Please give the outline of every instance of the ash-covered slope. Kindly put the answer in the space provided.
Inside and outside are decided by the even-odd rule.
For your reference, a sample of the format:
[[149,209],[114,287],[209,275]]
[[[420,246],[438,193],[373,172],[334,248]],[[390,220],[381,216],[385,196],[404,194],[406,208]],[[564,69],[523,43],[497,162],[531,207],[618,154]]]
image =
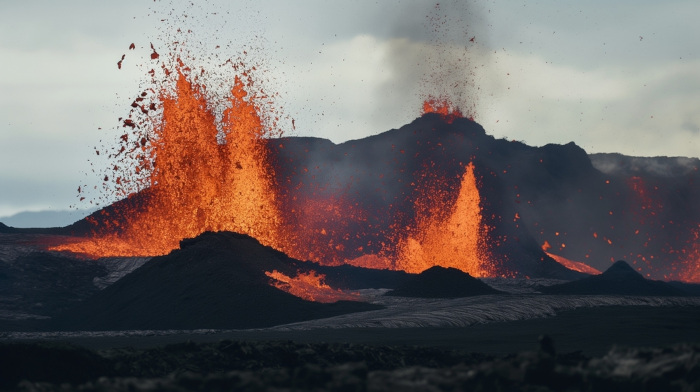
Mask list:
[[650,296],[686,296],[688,293],[671,285],[664,282],[648,280],[637,272],[624,261],[620,260],[615,263],[602,274],[588,277],[579,280],[551,286],[541,288],[541,291],[547,294],[597,295],[627,295]]
[[207,232],[194,239],[182,240],[181,248],[165,256],[153,258],[140,268],[105,289],[86,301],[56,318],[53,327],[57,329],[70,330],[186,329],[219,328],[245,328],[262,327],[331,316],[346,313],[375,309],[379,306],[358,302],[316,303],[303,300],[269,285],[269,278],[263,272],[275,270],[293,276],[308,263],[302,263],[268,247],[263,246],[249,236],[227,232],[213,233]]
[[424,271],[414,276],[403,284],[385,294],[386,295],[393,296],[431,298],[454,298],[503,293],[466,273],[454,268],[447,268],[436,266]]

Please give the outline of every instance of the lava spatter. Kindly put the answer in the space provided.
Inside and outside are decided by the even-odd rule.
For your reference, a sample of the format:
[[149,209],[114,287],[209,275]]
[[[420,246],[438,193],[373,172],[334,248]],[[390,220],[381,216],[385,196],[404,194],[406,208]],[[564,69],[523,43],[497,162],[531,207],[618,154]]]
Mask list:
[[[182,69],[178,69],[174,93],[161,92],[162,119],[156,124],[150,142],[137,153],[149,169],[149,191],[141,195],[142,201],[139,205],[113,212],[116,216],[109,217],[110,224],[96,229],[91,239],[52,248],[86,254],[94,257],[162,255],[178,247],[180,239],[193,237],[205,231],[228,230],[248,234],[268,245],[279,245],[279,219],[272,182],[273,172],[267,161],[263,138],[266,132],[260,114],[245,89],[253,83],[244,75],[235,77],[222,121],[218,122],[205,97],[204,88],[192,82]],[[128,144],[128,134],[121,142]],[[220,141],[220,129],[224,136]]]
[[[417,215],[415,228],[409,229],[399,243],[396,268],[408,272],[419,273],[433,266],[454,267],[477,277],[489,276],[495,272],[490,270],[492,264],[488,259],[486,243],[487,228],[482,222],[482,210],[480,197],[474,172],[474,165],[471,163],[466,166],[455,200],[450,188],[438,182],[429,185],[423,195],[416,202]],[[450,200],[454,200],[451,206]]]

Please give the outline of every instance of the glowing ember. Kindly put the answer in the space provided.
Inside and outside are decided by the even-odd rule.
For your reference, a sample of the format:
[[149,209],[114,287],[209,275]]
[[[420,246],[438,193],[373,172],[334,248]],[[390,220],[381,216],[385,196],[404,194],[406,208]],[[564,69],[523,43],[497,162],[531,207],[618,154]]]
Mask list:
[[685,258],[684,263],[684,270],[681,276],[683,281],[691,283],[700,283],[700,223],[698,227],[692,231],[692,241],[688,249],[683,252]]
[[313,196],[297,199],[293,205],[288,205],[281,209],[284,231],[287,239],[285,243],[280,245],[284,247],[284,251],[291,256],[300,259],[306,259],[318,262],[324,265],[339,265],[344,263],[346,251],[351,247],[351,237],[356,237],[362,229],[362,223],[367,220],[366,213],[357,205],[350,203],[342,197],[333,195]]
[[267,276],[273,279],[270,284],[275,287],[305,300],[326,303],[331,303],[344,300],[356,301],[360,299],[359,294],[351,292],[346,292],[332,288],[325,283],[325,275],[316,273],[315,271],[309,271],[308,273],[298,272],[296,276],[290,277],[276,270],[264,272]]
[[485,237],[487,228],[482,225],[480,198],[474,173],[474,167],[471,162],[466,168],[456,200],[452,206],[448,204],[453,193],[443,187],[441,183],[437,183],[428,189],[423,198],[416,201],[417,218],[416,227],[412,230],[407,230],[407,236],[399,242],[396,268],[414,273],[419,273],[433,266],[454,267],[477,277],[490,276],[494,271],[489,270],[490,263],[485,252]]

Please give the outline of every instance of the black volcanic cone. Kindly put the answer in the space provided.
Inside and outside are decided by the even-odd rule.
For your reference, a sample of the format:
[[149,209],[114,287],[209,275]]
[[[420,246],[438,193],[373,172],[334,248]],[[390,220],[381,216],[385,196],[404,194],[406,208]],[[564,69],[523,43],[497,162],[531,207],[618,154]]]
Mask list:
[[579,280],[542,288],[541,291],[547,294],[603,295],[629,295],[652,296],[685,296],[687,293],[668,284],[660,281],[647,280],[624,261],[620,260],[616,262],[602,274],[585,278]]
[[410,280],[391,291],[385,294],[391,296],[434,298],[453,298],[502,293],[469,274],[454,268],[447,268],[436,266],[428,269],[416,275]]
[[265,271],[276,270],[291,276],[295,275],[304,263],[294,260],[246,235],[224,232],[215,233],[207,232],[193,239],[182,240],[181,248],[167,255],[154,258],[138,269],[74,308],[56,318],[54,328],[66,330],[190,329],[223,328],[246,328],[263,327],[380,308],[367,303],[343,301],[331,304],[309,302],[270,286]]

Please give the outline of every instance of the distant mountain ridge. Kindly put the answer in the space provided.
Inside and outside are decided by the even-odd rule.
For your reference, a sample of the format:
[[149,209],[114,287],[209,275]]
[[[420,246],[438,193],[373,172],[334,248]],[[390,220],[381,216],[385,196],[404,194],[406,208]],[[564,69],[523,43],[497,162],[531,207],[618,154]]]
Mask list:
[[688,157],[668,157],[664,156],[652,157],[644,157],[628,156],[617,153],[595,153],[589,155],[594,167],[602,172],[609,174],[640,174],[664,176],[681,176],[700,171],[700,159]]
[[89,210],[53,210],[31,211],[24,211],[8,216],[0,217],[0,222],[10,227],[19,228],[47,228],[64,227],[72,224],[95,212],[97,209]]

